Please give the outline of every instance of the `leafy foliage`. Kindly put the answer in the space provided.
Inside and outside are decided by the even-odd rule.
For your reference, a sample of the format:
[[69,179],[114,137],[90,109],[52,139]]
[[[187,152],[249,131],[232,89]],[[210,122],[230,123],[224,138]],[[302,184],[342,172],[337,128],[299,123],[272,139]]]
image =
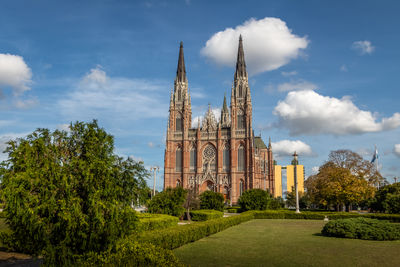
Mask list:
[[346,150],[339,150],[337,151],[332,151],[329,157],[331,159],[320,167],[318,174],[309,177],[305,183],[309,200],[313,203],[319,205],[328,206],[332,205],[336,206],[338,211],[340,206],[348,206],[351,204],[357,204],[368,199],[374,195],[375,190],[373,186],[380,176],[379,174],[372,170],[373,166],[368,162],[364,160],[356,153]]
[[175,188],[168,188],[162,192],[154,196],[152,200],[149,203],[148,209],[150,213],[166,214],[174,216],[181,217],[184,213],[185,209],[183,205],[186,199],[187,191],[181,187],[177,187]]
[[98,252],[104,250],[118,239],[132,232],[135,227],[137,219],[136,214],[130,207],[131,203],[140,197],[142,190],[146,189],[145,179],[147,172],[141,162],[136,162],[131,159],[124,160],[113,154],[114,146],[113,137],[108,134],[94,121],[90,123],[78,122],[70,125],[70,131],[51,131],[40,128],[25,138],[9,142],[7,147],[8,159],[1,164],[0,175],[2,182],[2,196],[5,203],[6,221],[12,231],[9,235],[2,234],[3,243],[16,250],[35,255],[44,255],[47,264],[68,264],[74,254],[82,254],[89,251]]
[[200,194],[200,207],[201,209],[205,209],[223,211],[224,207],[224,198],[222,194],[217,192],[209,191],[204,191],[204,192]]
[[243,192],[238,201],[242,211],[253,210],[266,210],[271,199],[271,195],[268,192],[261,189],[251,189]]
[[373,240],[396,240],[400,239],[400,225],[374,219],[364,218],[351,218],[349,219],[341,219],[328,222],[323,228],[321,233],[326,236],[330,236],[337,237],[358,239]]
[[400,213],[400,182],[389,185],[385,185],[385,186],[380,188],[376,193],[375,198],[371,201],[370,205],[372,209],[372,210],[377,211],[389,213]]

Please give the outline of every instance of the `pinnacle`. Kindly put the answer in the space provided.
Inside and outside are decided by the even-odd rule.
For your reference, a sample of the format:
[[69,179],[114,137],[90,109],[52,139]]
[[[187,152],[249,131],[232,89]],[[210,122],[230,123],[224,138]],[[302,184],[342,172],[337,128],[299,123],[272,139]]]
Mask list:
[[183,43],[181,40],[180,45],[179,56],[178,63],[176,81],[179,82],[186,82],[186,73],[184,60]]

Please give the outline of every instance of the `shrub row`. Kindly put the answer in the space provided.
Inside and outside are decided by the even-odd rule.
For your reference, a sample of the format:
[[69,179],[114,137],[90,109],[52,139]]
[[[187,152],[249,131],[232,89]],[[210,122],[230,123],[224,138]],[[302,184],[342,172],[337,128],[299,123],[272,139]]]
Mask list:
[[113,248],[101,253],[95,253],[93,252],[78,256],[76,256],[74,266],[169,266],[173,267],[178,266],[183,266],[170,250],[160,248],[148,243],[141,243],[128,239],[121,239]]
[[208,220],[222,218],[223,216],[223,212],[214,210],[194,210],[190,212],[191,220],[196,221],[206,221]]
[[328,236],[348,238],[370,240],[396,240],[400,239],[400,225],[386,221],[381,221],[376,219],[364,218],[350,218],[348,219],[340,219],[331,221],[326,224],[323,228],[321,232],[323,235]]
[[295,213],[294,211],[284,210],[276,210],[278,211],[270,210],[265,211],[253,211],[256,219],[307,219],[322,220],[326,217],[331,220],[343,219],[348,218],[356,218],[360,217],[365,218],[369,218],[383,220],[388,220],[394,222],[400,222],[400,214],[381,214],[377,213],[367,214],[352,213],[342,212],[319,212],[303,211],[300,213]]
[[179,219],[176,217],[168,215],[160,214],[141,213],[137,215],[139,219],[138,230],[139,232],[166,228],[168,227],[175,226],[178,224]]
[[[254,219],[253,212],[247,212],[244,214],[225,218],[221,218],[198,223],[172,227],[164,229],[152,231],[144,232],[140,234],[139,239],[140,242],[147,242],[166,249],[174,249],[191,242],[195,241],[233,226],[249,220]],[[137,236],[132,236],[133,241],[137,239]]]

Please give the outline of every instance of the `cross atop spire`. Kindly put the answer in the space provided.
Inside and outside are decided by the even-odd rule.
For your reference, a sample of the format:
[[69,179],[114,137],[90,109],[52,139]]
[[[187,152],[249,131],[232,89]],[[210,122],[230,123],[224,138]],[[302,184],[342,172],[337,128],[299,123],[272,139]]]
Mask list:
[[235,76],[235,80],[239,77],[247,77],[246,65],[245,62],[244,51],[243,46],[242,37],[240,34],[239,41],[238,52],[237,56],[236,69]]
[[177,72],[176,81],[179,82],[186,82],[186,73],[184,60],[183,43],[181,40],[180,44],[179,57],[178,61]]

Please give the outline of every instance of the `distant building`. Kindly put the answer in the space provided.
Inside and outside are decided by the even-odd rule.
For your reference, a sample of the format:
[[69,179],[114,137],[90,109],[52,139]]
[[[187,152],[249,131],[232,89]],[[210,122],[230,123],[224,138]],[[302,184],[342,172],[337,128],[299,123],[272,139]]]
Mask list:
[[247,189],[256,188],[268,190],[274,195],[275,185],[271,139],[267,148],[261,137],[255,136],[252,126],[252,102],[245,61],[242,38],[240,37],[233,85],[231,91],[230,107],[228,109],[226,97],[224,97],[219,122],[215,117],[210,106],[202,121],[195,122],[198,127],[192,127],[192,120],[191,99],[185,67],[182,42],[180,47],[177,71],[173,89],[171,93],[166,142],[164,169],[164,188],[180,186],[187,188],[194,188],[200,193],[206,190],[210,190],[223,193],[226,200],[236,203],[240,195]]
[[[282,186],[283,186],[282,179],[282,170],[286,170],[286,192],[292,192],[292,189],[294,189],[294,176],[295,170],[294,172],[295,167],[294,165],[290,165],[284,166],[276,165],[274,166],[275,172],[275,188],[274,197],[282,197],[284,192]],[[296,169],[298,185],[298,191],[304,193],[304,166],[302,165],[296,165]]]

